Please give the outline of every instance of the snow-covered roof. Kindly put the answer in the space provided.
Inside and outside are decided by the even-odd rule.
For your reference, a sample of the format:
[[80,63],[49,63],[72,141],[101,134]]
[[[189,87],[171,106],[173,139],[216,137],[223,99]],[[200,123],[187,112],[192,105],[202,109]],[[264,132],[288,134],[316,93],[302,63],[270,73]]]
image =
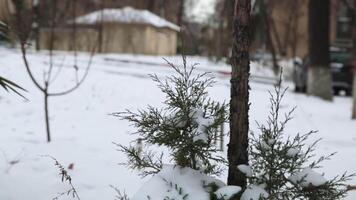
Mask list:
[[84,24],[89,25],[104,22],[114,22],[140,24],[148,24],[157,27],[161,28],[166,27],[178,31],[181,29],[176,25],[158,16],[153,13],[146,10],[141,10],[130,7],[125,7],[120,9],[108,9],[98,10],[93,12],[76,18],[75,21],[78,24]]

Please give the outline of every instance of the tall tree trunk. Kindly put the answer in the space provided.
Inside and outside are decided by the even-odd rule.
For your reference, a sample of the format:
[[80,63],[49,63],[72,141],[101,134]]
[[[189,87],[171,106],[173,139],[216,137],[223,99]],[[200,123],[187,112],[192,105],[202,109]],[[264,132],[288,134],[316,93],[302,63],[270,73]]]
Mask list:
[[326,100],[332,100],[333,96],[332,87],[332,80],[330,67],[329,42],[329,27],[330,5],[330,0],[309,0],[309,45],[310,65],[308,70],[307,87],[308,94],[316,96]]
[[155,0],[147,0],[143,2],[146,2],[145,8],[150,11],[154,13],[155,7]]
[[183,24],[184,8],[185,0],[179,0],[179,4],[177,16],[177,24],[180,26],[184,25]]
[[248,143],[249,121],[248,110],[249,112],[249,73],[250,69],[249,60],[249,49],[250,43],[249,39],[250,25],[250,20],[251,0],[235,0],[235,9],[233,21],[233,41],[231,62],[232,64],[231,90],[230,113],[230,139],[228,147],[228,159],[229,163],[228,182],[229,185],[237,185],[242,187],[246,187],[246,178],[244,174],[237,169],[237,166],[241,164],[248,164]]
[[31,7],[32,5],[32,11],[33,19],[32,24],[34,37],[35,43],[35,47],[36,51],[38,51],[40,50],[39,37],[41,26],[40,17],[40,13],[39,2],[37,2],[33,1]]
[[223,56],[227,56],[224,54],[224,48],[226,48],[223,43],[224,43],[224,26],[226,9],[226,0],[223,0],[219,2],[219,3],[215,9],[216,9],[216,13],[218,13],[218,28],[216,34],[216,45],[215,49],[216,61],[220,61],[221,60]]
[[353,6],[352,10],[353,16],[352,21],[353,19],[352,25],[353,23],[353,33],[352,38],[353,36],[353,49],[352,53],[353,57],[353,65],[354,67],[353,71],[354,75],[353,82],[353,106],[352,119],[356,119],[356,0],[353,1]]
[[352,119],[356,119],[356,69],[354,69],[353,84],[353,108],[352,115]]

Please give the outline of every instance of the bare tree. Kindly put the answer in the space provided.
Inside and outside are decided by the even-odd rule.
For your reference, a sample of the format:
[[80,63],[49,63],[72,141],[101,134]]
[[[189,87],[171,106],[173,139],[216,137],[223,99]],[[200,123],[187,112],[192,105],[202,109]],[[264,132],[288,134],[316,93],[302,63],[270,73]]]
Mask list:
[[216,39],[213,47],[213,53],[216,57],[217,62],[218,61],[225,57],[229,57],[230,56],[231,48],[231,43],[230,39],[232,36],[232,22],[234,10],[234,1],[228,0],[217,0],[215,7],[215,19],[218,25],[217,29],[216,29],[214,34]]
[[352,66],[354,67],[353,72],[353,104],[352,115],[352,119],[356,119],[356,0],[343,0],[342,2],[351,10],[352,14],[352,47],[353,47],[351,51],[352,55],[351,59],[352,61]]
[[249,51],[250,41],[249,37],[250,31],[250,20],[251,0],[236,0],[234,8],[233,29],[233,34],[232,55],[231,60],[232,66],[231,89],[230,112],[230,140],[228,146],[228,159],[229,163],[228,182],[229,185],[237,185],[242,187],[246,187],[246,178],[244,174],[237,169],[237,166],[241,164],[248,164],[248,143],[249,121],[249,117],[248,113],[249,109],[249,74],[250,68]]
[[[57,19],[61,17],[57,14],[57,0],[52,1],[50,5],[51,12],[50,21],[50,30],[49,59],[49,65],[47,69],[43,72],[43,80],[41,80],[34,75],[32,68],[27,58],[28,39],[32,29],[22,29],[29,26],[23,25],[24,22],[31,24],[31,22],[27,22],[22,14],[24,9],[27,9],[21,0],[15,0],[16,14],[16,24],[18,24],[16,31],[20,40],[22,56],[26,70],[30,78],[38,90],[42,92],[44,100],[44,104],[45,122],[46,127],[47,141],[50,142],[51,140],[50,122],[49,115],[49,98],[52,97],[63,96],[68,94],[76,90],[83,83],[87,76],[91,65],[93,55],[95,51],[95,47],[93,47],[88,63],[82,76],[79,79],[79,68],[77,65],[76,41],[75,39],[76,35],[76,24],[73,25],[73,32],[72,37],[73,41],[74,63],[73,67],[75,70],[76,81],[74,85],[64,90],[55,92],[51,91],[51,85],[55,82],[59,75],[64,65],[59,66],[55,73],[54,55],[53,52],[55,45],[55,30],[57,23]],[[75,4],[77,1],[71,1]],[[75,5],[73,5],[73,9],[75,9]],[[75,11],[72,12],[75,14]]]
[[[281,6],[286,12],[286,17],[282,20],[272,16],[269,17],[271,33],[273,40],[276,44],[275,44],[278,49],[278,53],[282,56],[286,56],[288,52],[288,49],[291,49],[292,56],[295,57],[296,55],[297,42],[299,37],[298,30],[299,32],[298,21],[302,14],[301,3],[302,5],[304,0],[286,0],[282,2],[276,1],[269,1],[271,5],[268,8],[272,10],[268,12],[272,15],[275,5]],[[276,24],[276,20],[280,21],[279,22],[280,26],[278,29]]]
[[[273,33],[277,34],[276,33],[276,31],[271,28],[274,28],[273,23],[272,17],[271,16],[271,12],[267,5],[266,6],[267,2],[266,0],[259,0],[261,12],[264,24],[264,27],[266,35],[267,46],[271,53],[272,57],[272,60],[273,68],[276,75],[279,71],[280,66],[279,68],[276,52],[276,48],[273,41],[272,34]],[[279,36],[276,37],[277,44],[279,44]]]
[[103,37],[104,38],[103,34],[104,28],[104,11],[106,4],[106,0],[101,0],[100,8],[101,10],[100,20],[100,24],[98,26],[98,52],[101,53],[103,52],[103,45],[104,41]]
[[[229,48],[226,47],[226,45],[224,45],[225,41],[225,37],[223,37],[227,34],[224,34],[227,28],[226,27],[225,22],[227,21],[226,18],[226,14],[228,5],[228,1],[226,0],[218,0],[215,7],[216,16],[218,24],[218,28],[216,32],[216,43],[215,52],[216,60],[219,61],[225,56],[227,56],[227,54],[223,51],[228,51]],[[232,17],[232,15],[228,15],[230,16],[231,19]]]
[[[300,18],[304,15],[304,11],[301,6],[307,1],[305,0],[282,0],[284,1],[276,0],[256,0],[256,6],[259,12],[258,18],[262,23],[258,28],[264,33],[262,41],[263,43],[264,41],[268,50],[271,54],[271,58],[273,68],[275,73],[278,74],[280,70],[279,71],[278,55],[282,56],[292,56],[293,58],[297,56],[297,51],[299,46],[298,42],[302,35],[301,33]],[[282,10],[285,17],[279,16]]]
[[[352,32],[353,42],[353,48],[352,52],[353,58],[353,64],[354,68],[353,71],[354,75],[353,80],[353,104],[352,119],[356,119],[356,0],[353,0],[352,12],[353,15],[352,20],[353,28]],[[352,2],[350,2],[350,6],[352,3]]]
[[283,49],[281,53],[282,55],[286,55],[288,50],[288,47],[291,47],[292,52],[292,56],[295,57],[296,55],[298,35],[298,20],[300,16],[299,11],[300,13],[300,0],[289,0],[288,5],[289,3],[288,10],[289,10],[287,20],[284,24],[284,32],[283,45],[282,43]]
[[217,15],[218,24],[218,28],[216,36],[216,50],[215,54],[216,58],[217,61],[221,60],[221,59],[223,55],[222,51],[223,45],[223,39],[224,21],[224,16],[226,5],[224,0],[220,1],[219,0],[216,4],[215,10]]
[[288,33],[290,40],[289,40],[290,42],[289,43],[291,46],[292,57],[294,58],[297,56],[298,44],[300,36],[299,29],[299,18],[300,18],[302,14],[300,10],[300,6],[303,2],[300,0],[294,0],[292,3],[293,8],[294,8],[291,13],[291,23],[292,25],[287,29],[291,29],[290,31],[291,34]]
[[308,69],[307,92],[311,95],[319,97],[326,100],[333,100],[332,83],[331,72],[330,68],[329,41],[329,28],[330,6],[330,0],[309,0],[309,48],[310,66]]
[[184,10],[185,4],[185,0],[179,0],[179,5],[177,15],[177,24],[180,26],[184,25],[183,24],[183,20],[185,9]]

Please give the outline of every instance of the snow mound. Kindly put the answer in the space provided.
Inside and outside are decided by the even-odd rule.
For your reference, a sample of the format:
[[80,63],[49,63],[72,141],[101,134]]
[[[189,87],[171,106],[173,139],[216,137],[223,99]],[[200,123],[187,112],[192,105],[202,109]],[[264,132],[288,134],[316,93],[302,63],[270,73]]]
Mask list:
[[306,168],[301,171],[287,178],[295,184],[298,184],[301,185],[302,187],[317,186],[315,187],[320,186],[326,183],[328,181],[322,176],[323,175],[316,172],[310,168]]
[[226,187],[222,187],[215,192],[215,196],[216,195],[218,199],[229,199],[233,196],[241,191],[241,187],[237,186],[224,186]]
[[241,164],[243,165],[238,165],[237,167],[239,170],[240,171],[245,174],[246,177],[252,177],[253,175],[253,173],[251,167],[247,165]]
[[[172,199],[181,200],[179,199],[190,200],[210,200],[209,192],[211,192],[209,185],[214,184],[221,188],[225,186],[225,184],[219,180],[208,176],[198,171],[194,170],[190,168],[183,168],[178,166],[170,165],[164,165],[161,171],[153,177],[141,187],[133,197],[132,200],[147,200],[148,198],[152,200]],[[226,194],[230,194],[232,188],[225,188],[221,193],[225,192]],[[234,191],[236,191],[236,187]]]
[[180,30],[179,26],[176,25],[158,16],[153,13],[146,10],[140,10],[129,7],[125,7],[120,9],[108,9],[98,10],[93,12],[76,18],[75,21],[78,24],[83,24],[90,25],[99,23],[104,22],[112,22],[140,24],[148,24],[157,27],[161,28],[166,27],[176,31]]
[[260,198],[261,197],[268,198],[269,195],[262,187],[255,185],[252,184],[247,187],[241,196],[241,200],[259,200]]

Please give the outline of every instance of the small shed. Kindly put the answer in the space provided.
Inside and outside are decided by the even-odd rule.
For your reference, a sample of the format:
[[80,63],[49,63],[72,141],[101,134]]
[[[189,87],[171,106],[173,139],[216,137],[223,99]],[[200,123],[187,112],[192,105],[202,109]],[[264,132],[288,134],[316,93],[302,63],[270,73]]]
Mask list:
[[0,21],[7,21],[9,20],[11,16],[15,11],[14,5],[13,5],[11,0],[0,0]]
[[[90,51],[95,46],[103,53],[128,53],[137,54],[160,55],[172,55],[176,54],[177,44],[177,33],[180,29],[178,26],[146,10],[140,10],[129,7],[119,9],[105,9],[96,11],[76,18],[75,20],[76,34],[73,33],[73,19],[66,26],[56,28],[54,32],[54,43],[53,48],[56,50],[73,50],[75,46],[78,51]],[[40,49],[48,49],[50,45],[51,31],[43,27],[40,32]],[[77,37],[73,38],[74,35]]]

